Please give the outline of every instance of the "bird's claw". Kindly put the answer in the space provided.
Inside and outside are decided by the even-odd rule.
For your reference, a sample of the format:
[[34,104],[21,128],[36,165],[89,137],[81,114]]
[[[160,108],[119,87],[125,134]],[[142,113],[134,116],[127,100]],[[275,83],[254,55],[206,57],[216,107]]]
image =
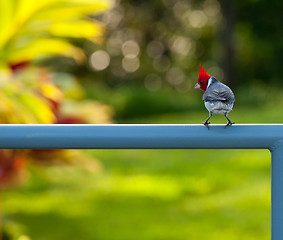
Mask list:
[[204,126],[206,126],[209,131],[209,126],[210,122],[204,122],[204,124],[203,122]]
[[231,125],[236,123],[230,121],[226,124],[225,128],[229,127],[227,126],[233,126]]

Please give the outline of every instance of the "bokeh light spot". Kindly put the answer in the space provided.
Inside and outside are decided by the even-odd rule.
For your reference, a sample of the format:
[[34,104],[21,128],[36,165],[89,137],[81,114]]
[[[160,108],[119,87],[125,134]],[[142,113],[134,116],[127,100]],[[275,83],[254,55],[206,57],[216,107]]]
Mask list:
[[189,17],[189,19],[191,26],[195,28],[199,28],[204,27],[207,23],[208,19],[206,15],[205,15],[203,11],[197,10],[193,11],[192,11]]
[[93,69],[99,71],[103,70],[109,66],[110,62],[110,58],[109,54],[105,51],[101,50],[98,50],[91,55],[90,60],[90,64]]
[[206,0],[204,3],[204,12],[210,17],[216,17],[220,12],[220,5],[218,1],[214,0]]
[[162,58],[158,58],[154,60],[153,65],[154,69],[160,72],[165,72],[169,69],[171,65],[171,61],[170,61],[169,57],[165,56],[160,57]]
[[122,49],[121,49],[124,56],[129,58],[133,58],[137,57],[140,51],[140,48],[137,42],[133,40],[129,40],[127,41],[122,45]]
[[162,42],[158,41],[151,41],[147,46],[146,50],[148,55],[149,56],[153,58],[156,58],[161,57],[164,51],[164,44],[163,46]]
[[189,39],[185,37],[179,36],[175,38],[174,39],[171,48],[173,52],[178,53],[176,54],[186,55],[188,54],[192,47],[192,43],[191,43],[190,39]]
[[184,73],[183,72],[180,68],[176,67],[172,67],[166,74],[166,79],[170,84],[174,85],[178,85],[182,83],[184,81],[185,77]]
[[123,69],[127,72],[134,72],[139,69],[140,63],[139,59],[135,57],[135,58],[124,57],[122,61],[122,65]]
[[154,74],[149,74],[149,76],[148,74],[144,80],[144,84],[147,90],[148,89],[150,91],[156,91],[160,89],[162,85],[162,81],[160,77],[158,75]]

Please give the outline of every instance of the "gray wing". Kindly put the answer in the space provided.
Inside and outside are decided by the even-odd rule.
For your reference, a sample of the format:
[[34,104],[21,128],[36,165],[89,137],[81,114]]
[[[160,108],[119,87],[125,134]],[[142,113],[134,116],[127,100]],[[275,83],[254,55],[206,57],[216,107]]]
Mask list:
[[203,95],[203,101],[221,101],[227,103],[225,104],[229,104],[234,103],[235,99],[234,95],[231,89],[227,86],[219,82],[217,83],[212,85],[207,89]]

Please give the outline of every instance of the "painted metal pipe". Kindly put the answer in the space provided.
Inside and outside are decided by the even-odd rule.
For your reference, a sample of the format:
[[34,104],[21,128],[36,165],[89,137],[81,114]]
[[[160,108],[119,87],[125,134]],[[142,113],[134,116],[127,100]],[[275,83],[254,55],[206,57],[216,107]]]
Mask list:
[[184,124],[180,125],[160,124],[96,124],[72,125],[68,124],[48,125],[32,125],[28,124],[24,125],[6,125],[0,125],[0,148],[21,149],[268,149],[272,149],[277,141],[283,139],[283,125],[235,125],[224,128],[224,125],[211,125],[209,131],[204,125],[188,125]]
[[283,142],[279,141],[271,152],[272,157],[271,166],[271,239],[274,240],[278,240],[283,239]]
[[271,219],[272,223],[272,240],[279,240],[283,239],[283,124],[271,125],[266,124],[238,125],[234,125],[225,129],[223,125],[211,125],[209,131],[204,125],[188,125],[184,124],[180,125],[140,124],[115,124],[103,125],[97,124],[95,125],[0,125],[0,148],[5,149],[270,149],[272,156],[272,186],[271,190],[272,200],[272,215]]

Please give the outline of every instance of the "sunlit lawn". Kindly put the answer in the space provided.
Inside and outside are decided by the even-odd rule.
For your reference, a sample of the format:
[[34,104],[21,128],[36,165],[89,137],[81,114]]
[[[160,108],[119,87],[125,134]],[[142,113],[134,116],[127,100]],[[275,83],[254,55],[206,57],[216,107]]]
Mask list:
[[[184,239],[213,240],[230,239],[257,240],[270,239],[270,153],[266,150],[87,150],[85,154],[90,154],[101,161],[101,170],[97,166],[96,174],[81,167],[60,166],[47,168],[32,168],[30,179],[18,189],[6,190],[2,196],[2,209],[6,229],[16,235],[23,233],[32,239],[41,240],[53,239],[142,240],[150,239],[155,240],[179,240]],[[238,110],[231,113],[231,119],[239,123],[262,122],[279,122],[282,116],[275,110]],[[130,122],[161,123],[193,123],[202,122],[207,116],[206,112],[190,114],[178,114],[153,117],[149,119],[137,119]],[[212,121],[216,123],[224,123],[224,117],[218,116]]]

